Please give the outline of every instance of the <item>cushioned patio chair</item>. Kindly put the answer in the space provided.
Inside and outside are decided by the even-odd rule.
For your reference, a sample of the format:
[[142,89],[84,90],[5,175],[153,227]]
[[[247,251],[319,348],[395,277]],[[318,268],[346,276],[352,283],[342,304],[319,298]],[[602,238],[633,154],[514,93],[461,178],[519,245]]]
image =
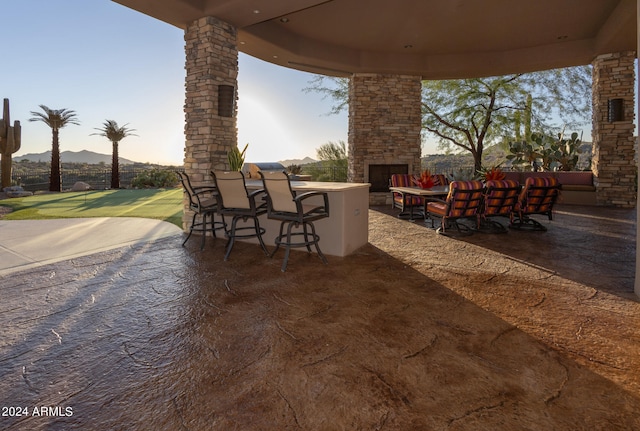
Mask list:
[[509,227],[518,229],[523,228],[527,228],[540,231],[545,231],[548,229],[537,221],[528,216],[536,214],[546,215],[552,221],[552,215],[553,207],[560,193],[561,186],[557,179],[552,177],[528,177],[526,180],[513,211],[514,220]]
[[[399,218],[409,218],[413,216],[416,209],[417,211],[415,215],[424,216],[424,198],[414,195],[405,194],[397,192],[392,192],[392,208],[400,209]],[[390,178],[390,185],[393,187],[416,187],[413,181],[413,175],[407,174],[392,174]]]
[[442,174],[432,174],[431,177],[434,183],[434,186],[444,186],[449,185],[449,181],[446,175]]
[[476,230],[480,223],[480,211],[483,195],[483,184],[479,181],[454,181],[450,183],[449,193],[446,200],[436,200],[428,202],[426,206],[427,217],[431,218],[433,227],[433,220],[438,217],[441,221],[441,225],[438,227],[437,232],[443,234],[447,234],[447,229],[453,226],[460,234],[471,234],[473,229],[457,221],[461,219],[472,219],[475,223]]
[[481,213],[481,230],[503,233],[508,231],[506,227],[494,219],[497,217],[505,217],[509,219],[510,224],[513,223],[513,211],[514,207],[517,202],[521,188],[518,181],[512,180],[490,180],[485,183],[485,187]]
[[[285,249],[285,255],[281,270],[286,271],[291,248],[300,247],[306,247],[308,252],[311,253],[311,244],[315,247],[317,253],[323,263],[327,265],[327,260],[321,251],[319,245],[320,238],[317,234],[313,222],[329,216],[329,205],[327,193],[314,191],[298,194],[292,190],[289,177],[285,172],[271,171],[265,172],[259,171],[267,197],[267,217],[281,222],[278,236],[275,240],[276,249],[271,253],[272,257],[282,245]],[[302,227],[301,231],[293,231],[294,228]],[[285,224],[287,228],[285,234],[284,230]]]
[[[260,189],[250,193],[246,189],[245,179],[242,172],[236,171],[223,172],[219,171],[215,172],[211,171],[218,193],[218,214],[232,217],[231,226],[224,230],[228,238],[224,260],[228,260],[236,238],[257,238],[262,249],[268,257],[269,253],[262,238],[266,230],[260,226],[258,217],[267,212],[266,203],[263,199],[264,191]],[[253,226],[249,225],[238,227],[237,223],[241,220],[245,222],[250,219],[253,221]]]
[[[215,216],[218,208],[216,195],[218,190],[213,186],[205,186],[193,187],[189,177],[185,172],[176,171],[189,202],[189,210],[193,212],[192,222],[189,228],[189,233],[182,244],[184,247],[194,231],[201,232],[201,250],[204,249],[206,234],[210,230],[213,237],[216,238],[216,230],[224,229],[224,217],[221,221],[215,222]],[[196,218],[200,217],[199,222]]]

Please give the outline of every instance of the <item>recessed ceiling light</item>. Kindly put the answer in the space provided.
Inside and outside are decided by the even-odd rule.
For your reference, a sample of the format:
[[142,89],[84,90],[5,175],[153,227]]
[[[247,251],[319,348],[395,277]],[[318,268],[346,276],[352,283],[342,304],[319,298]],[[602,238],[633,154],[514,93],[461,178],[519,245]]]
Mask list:
[[254,10],[253,11],[254,14],[259,14],[260,12],[260,10],[256,9]]
[[283,23],[287,23],[289,22],[289,18],[283,17],[279,19],[281,20],[280,21]]
[[273,55],[273,58],[276,59],[279,57],[277,55]]

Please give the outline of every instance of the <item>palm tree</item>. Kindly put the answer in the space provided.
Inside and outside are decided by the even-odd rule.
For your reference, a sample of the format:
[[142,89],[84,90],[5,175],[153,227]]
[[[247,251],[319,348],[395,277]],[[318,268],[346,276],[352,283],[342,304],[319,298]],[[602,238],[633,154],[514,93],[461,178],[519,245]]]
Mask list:
[[110,120],[106,120],[104,123],[102,128],[94,128],[102,133],[94,133],[91,135],[97,135],[106,137],[112,144],[112,157],[111,188],[116,189],[120,188],[119,173],[119,164],[118,145],[121,140],[128,136],[138,136],[131,132],[136,130],[127,128],[127,124],[119,127],[116,121]]
[[69,124],[79,125],[75,111],[64,109],[51,109],[44,105],[39,105],[43,112],[30,111],[33,116],[29,121],[41,121],[48,125],[52,130],[52,149],[51,158],[50,191],[61,191],[61,175],[60,160],[59,137],[59,130]]

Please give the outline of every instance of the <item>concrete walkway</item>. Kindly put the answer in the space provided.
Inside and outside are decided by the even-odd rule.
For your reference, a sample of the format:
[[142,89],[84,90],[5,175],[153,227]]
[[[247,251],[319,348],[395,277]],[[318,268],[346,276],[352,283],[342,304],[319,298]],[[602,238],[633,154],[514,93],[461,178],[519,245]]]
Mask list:
[[173,224],[158,220],[139,218],[81,218],[38,220],[0,220],[0,276],[38,266],[52,263],[138,243],[182,234],[182,230]]

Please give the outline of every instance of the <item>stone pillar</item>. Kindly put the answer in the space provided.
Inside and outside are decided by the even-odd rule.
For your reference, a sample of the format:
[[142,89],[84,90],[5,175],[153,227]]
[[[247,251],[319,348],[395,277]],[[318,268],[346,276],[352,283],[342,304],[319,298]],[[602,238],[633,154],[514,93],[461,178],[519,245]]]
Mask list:
[[[349,157],[348,182],[368,182],[368,165],[373,164],[408,164],[409,173],[419,173],[421,169],[421,80],[418,76],[365,74],[353,74],[349,84],[349,122],[348,151]],[[389,193],[377,197],[372,192],[370,202],[373,204],[386,203],[377,201],[384,198]]]
[[[596,201],[598,205],[609,205],[631,208],[636,206],[636,178],[634,108],[635,74],[634,70],[635,52],[622,52],[598,56],[593,62],[593,152],[592,167],[596,189]],[[622,118],[610,118],[611,105],[620,102]]]
[[[184,165],[185,171],[190,177],[194,186],[213,183],[209,171],[219,169],[228,169],[227,151],[237,145],[236,97],[238,66],[237,31],[234,27],[213,17],[204,17],[192,23],[185,29],[186,78],[185,87],[186,93],[184,109],[186,122],[185,127],[185,150]],[[191,221],[192,215],[185,204],[185,213],[183,217],[183,226],[187,229]],[[220,94],[227,103],[227,109],[219,109]],[[228,90],[232,90],[227,94],[223,93]]]

